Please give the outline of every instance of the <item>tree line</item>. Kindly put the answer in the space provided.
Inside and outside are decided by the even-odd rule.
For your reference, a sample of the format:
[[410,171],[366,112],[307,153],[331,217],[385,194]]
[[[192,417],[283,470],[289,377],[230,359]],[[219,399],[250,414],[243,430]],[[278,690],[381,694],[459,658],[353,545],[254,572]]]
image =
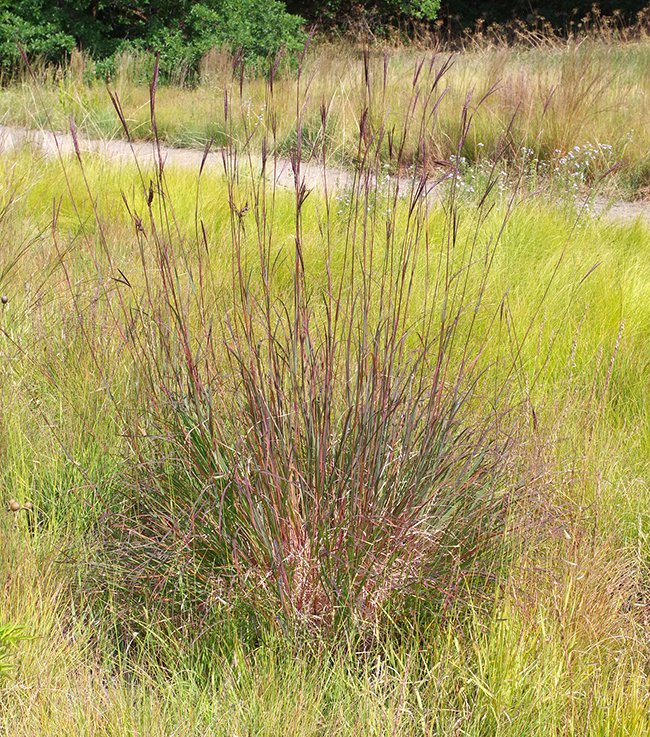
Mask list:
[[[304,43],[307,29],[314,25],[324,30],[345,32],[357,28],[360,21],[377,34],[398,28],[405,34],[417,26],[425,27],[439,17],[454,23],[456,28],[471,27],[481,17],[488,23],[502,23],[517,18],[524,21],[542,16],[558,27],[591,10],[591,1],[575,0],[569,5],[562,0],[547,0],[543,3],[532,0],[442,0],[432,0],[325,0],[316,3],[303,0],[112,0],[0,0],[0,66],[6,69],[20,61],[21,49],[28,55],[49,62],[60,62],[75,49],[82,49],[109,68],[111,59],[126,50],[160,51],[162,68],[175,68],[181,63],[191,70],[209,48],[226,47],[240,53],[246,62],[255,64],[277,53],[280,48],[296,52]],[[637,0],[602,0],[601,9],[605,14],[618,10],[629,20],[646,4]]]

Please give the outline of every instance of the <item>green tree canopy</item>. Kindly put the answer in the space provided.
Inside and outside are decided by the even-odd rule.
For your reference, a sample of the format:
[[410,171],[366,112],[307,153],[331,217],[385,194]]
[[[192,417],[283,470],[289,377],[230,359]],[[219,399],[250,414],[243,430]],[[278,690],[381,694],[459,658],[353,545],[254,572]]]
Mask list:
[[202,54],[214,47],[228,47],[241,52],[248,61],[266,59],[282,48],[296,51],[305,41],[305,22],[315,22],[327,26],[345,26],[346,20],[362,12],[380,30],[390,28],[393,24],[414,20],[426,22],[435,18],[441,0],[325,0],[317,4],[304,0],[289,0],[288,4],[279,0],[90,0],[0,0],[0,66],[9,67],[19,59],[18,43],[31,56],[37,56],[47,61],[59,61],[76,48],[87,50],[96,60],[105,59],[124,49],[133,48],[161,52],[162,69],[173,69],[180,64],[195,68]]
[[133,3],[128,0],[61,0],[55,4],[47,0],[0,0],[0,65],[11,65],[19,58],[18,43],[22,45],[28,55],[36,55],[48,61],[57,61],[75,48],[84,49],[97,59],[105,58],[121,49],[131,47],[161,51],[164,60],[171,66],[183,61],[193,65],[208,48],[225,46],[235,50],[241,50],[248,59],[256,59],[274,54],[283,46],[294,50],[304,42],[303,19],[297,15],[288,13],[284,4],[278,0],[142,0]]

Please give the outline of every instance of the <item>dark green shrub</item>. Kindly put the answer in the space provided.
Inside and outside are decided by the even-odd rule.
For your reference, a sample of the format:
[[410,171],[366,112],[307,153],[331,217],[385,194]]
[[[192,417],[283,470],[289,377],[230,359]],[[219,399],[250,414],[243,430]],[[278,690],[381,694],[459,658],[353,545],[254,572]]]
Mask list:
[[[98,61],[128,49],[136,49],[160,54],[160,68],[163,75],[177,72],[179,65],[194,71],[202,54],[214,47],[225,47],[242,54],[245,61],[253,64],[273,56],[282,48],[294,51],[303,45],[302,18],[288,13],[280,0],[215,0],[167,2],[142,2],[137,8],[120,0],[109,0],[89,6],[85,3],[69,0],[51,5],[41,0],[20,0],[0,8],[0,65],[10,68],[19,58],[17,43],[23,47],[28,56],[60,63],[75,47],[86,50]],[[105,72],[110,69],[110,63],[99,66]]]
[[472,27],[480,20],[487,25],[494,23],[503,24],[516,20],[526,24],[533,24],[541,17],[558,29],[569,29],[572,25],[575,30],[582,19],[596,11],[598,15],[616,16],[625,23],[633,23],[636,15],[648,5],[646,0],[601,0],[595,3],[591,0],[575,0],[569,3],[563,0],[497,0],[442,0],[440,14],[444,18],[451,18],[458,27]]
[[302,30],[302,18],[288,14],[282,3],[277,0],[223,0],[215,5],[200,3],[193,5],[188,15],[188,26],[192,44],[199,56],[215,47],[227,47],[234,51],[243,50],[245,56],[252,61],[274,55],[282,48],[295,51],[302,47],[305,39]]
[[0,4],[0,66],[9,67],[17,63],[20,59],[19,43],[29,56],[36,56],[47,61],[60,61],[66,53],[70,53],[75,47],[76,42],[74,36],[64,30],[58,12],[51,10],[46,10],[38,0],[31,0],[27,2],[4,2]]
[[371,26],[374,33],[380,33],[400,24],[414,22],[429,22],[434,20],[437,16],[441,0],[362,0],[356,3],[349,0],[329,0],[319,3],[310,3],[303,0],[288,0],[287,5],[291,11],[299,14],[311,21],[330,27],[337,27],[345,29],[361,20]]

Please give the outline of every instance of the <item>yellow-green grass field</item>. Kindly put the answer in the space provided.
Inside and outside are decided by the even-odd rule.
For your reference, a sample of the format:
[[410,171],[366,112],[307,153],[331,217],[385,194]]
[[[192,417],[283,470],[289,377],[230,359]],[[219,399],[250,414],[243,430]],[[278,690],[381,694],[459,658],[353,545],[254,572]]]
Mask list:
[[[283,68],[274,81],[233,77],[231,58],[215,52],[204,60],[198,85],[158,85],[152,121],[147,59],[126,57],[108,85],[120,101],[123,120],[81,56],[61,70],[35,68],[0,89],[3,124],[65,130],[70,116],[87,137],[158,137],[167,144],[227,146],[226,169],[211,158],[203,169],[110,161],[92,152],[48,158],[27,143],[0,155],[0,734],[21,736],[402,735],[525,736],[650,734],[649,594],[650,590],[650,228],[644,220],[614,221],[581,198],[592,186],[618,196],[643,196],[649,180],[650,47],[645,36],[621,43],[612,36],[528,46],[474,46],[454,57],[398,46],[364,53],[344,45],[314,45],[299,72]],[[350,179],[336,186],[301,187],[301,165],[309,159],[348,167]],[[272,185],[269,176],[276,156],[292,159],[297,181],[294,190]]]

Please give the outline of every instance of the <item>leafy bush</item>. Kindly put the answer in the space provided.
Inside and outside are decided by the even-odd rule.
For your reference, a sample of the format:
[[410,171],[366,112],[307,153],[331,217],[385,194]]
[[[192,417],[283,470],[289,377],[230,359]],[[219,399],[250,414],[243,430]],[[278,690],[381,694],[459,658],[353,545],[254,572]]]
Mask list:
[[296,49],[303,44],[302,18],[288,13],[280,0],[215,0],[167,2],[142,2],[136,8],[122,0],[109,0],[92,6],[72,0],[51,5],[40,0],[21,0],[0,11],[0,64],[8,68],[20,58],[15,44],[20,43],[28,54],[50,61],[60,61],[77,46],[87,50],[99,61],[126,49],[133,48],[161,53],[161,72],[171,72],[179,63],[195,69],[202,54],[214,47],[227,47],[234,51],[241,51],[247,61],[252,62],[272,56],[281,48]]
[[584,17],[594,13],[614,16],[626,22],[633,22],[637,13],[647,8],[647,0],[601,0],[595,4],[592,0],[578,0],[568,3],[563,0],[545,0],[541,3],[534,0],[473,0],[442,0],[440,14],[444,18],[451,17],[459,26],[472,27],[480,20],[486,24],[497,23],[507,23],[516,19],[526,24],[532,24],[541,18],[549,22],[555,27],[561,29],[568,29],[572,24],[575,28]]
[[242,57],[247,64],[254,66],[274,56],[281,50],[294,52],[301,48],[306,38],[302,30],[302,19],[286,12],[281,2],[274,0],[246,0],[234,3],[229,0],[223,0],[217,3],[193,3],[189,8],[182,26],[158,22],[143,38],[122,43],[116,53],[119,54],[133,48],[147,52],[160,52],[160,70],[163,76],[173,75],[178,76],[179,69],[196,71],[201,57],[213,48],[226,48]]
[[373,32],[380,32],[388,29],[398,23],[415,21],[428,22],[436,18],[440,5],[440,0],[361,0],[361,2],[352,2],[348,0],[327,0],[318,4],[297,0],[290,0],[287,4],[291,11],[298,13],[312,21],[331,26],[345,28],[359,20],[364,20],[372,26]]
[[288,14],[282,3],[277,0],[244,0],[240,1],[224,0],[216,7],[200,3],[193,6],[188,16],[188,24],[191,29],[192,42],[198,54],[202,55],[210,49],[226,46],[235,51],[242,49],[247,56],[253,60],[274,55],[283,48],[295,51],[302,46],[304,39],[301,29],[302,21],[300,17]]
[[27,54],[37,56],[47,61],[57,61],[75,48],[75,37],[63,29],[60,19],[55,11],[47,10],[36,0],[28,2],[18,3],[0,3],[0,66],[7,67],[19,62],[20,54],[17,44],[21,44]]

